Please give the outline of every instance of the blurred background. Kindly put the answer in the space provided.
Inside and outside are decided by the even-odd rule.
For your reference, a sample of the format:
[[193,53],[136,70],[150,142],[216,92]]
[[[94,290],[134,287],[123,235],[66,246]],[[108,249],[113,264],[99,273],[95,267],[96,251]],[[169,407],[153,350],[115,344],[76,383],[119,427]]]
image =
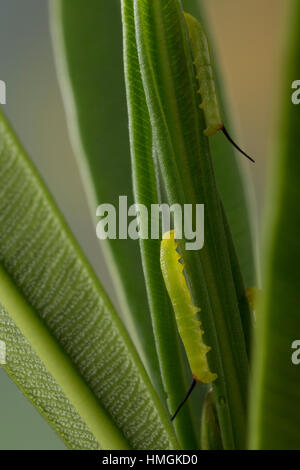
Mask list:
[[[103,261],[70,143],[54,65],[50,36],[47,0],[0,0],[0,79],[5,81],[7,86],[7,104],[3,107],[16,132],[47,184],[107,291],[113,296],[108,274],[103,267]],[[269,153],[274,112],[277,105],[277,90],[280,66],[281,33],[289,0],[201,0],[206,9],[213,39],[224,77],[240,143],[256,160],[256,164],[250,167],[253,190],[256,200],[257,219],[259,219],[263,210],[267,170],[267,159],[273,156]],[[64,445],[0,368],[0,449],[63,449]]]

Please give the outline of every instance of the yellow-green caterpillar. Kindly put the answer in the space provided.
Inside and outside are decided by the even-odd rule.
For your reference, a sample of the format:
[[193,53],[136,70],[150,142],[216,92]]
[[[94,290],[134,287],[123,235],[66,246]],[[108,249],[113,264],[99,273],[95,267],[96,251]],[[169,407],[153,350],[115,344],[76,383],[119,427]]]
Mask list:
[[160,259],[162,272],[164,280],[175,314],[178,330],[182,340],[193,376],[193,383],[185,399],[180,405],[172,419],[174,419],[178,412],[189,396],[197,382],[210,383],[217,379],[217,375],[211,372],[209,368],[206,355],[212,349],[203,342],[203,336],[204,332],[201,328],[201,324],[195,316],[201,310],[193,304],[190,292],[183,273],[184,265],[180,263],[181,255],[177,252],[178,244],[175,239],[176,235],[174,231],[170,231],[165,234],[161,243]]
[[207,127],[204,131],[204,135],[208,136],[214,136],[220,129],[232,145],[251,161],[255,161],[241,149],[233,140],[228,133],[222,120],[216,84],[212,64],[210,53],[208,40],[204,29],[200,22],[190,14],[185,13],[185,18],[192,49],[193,61],[196,71],[196,77],[199,83],[199,88],[198,92],[201,96],[202,101],[199,107],[203,110]]

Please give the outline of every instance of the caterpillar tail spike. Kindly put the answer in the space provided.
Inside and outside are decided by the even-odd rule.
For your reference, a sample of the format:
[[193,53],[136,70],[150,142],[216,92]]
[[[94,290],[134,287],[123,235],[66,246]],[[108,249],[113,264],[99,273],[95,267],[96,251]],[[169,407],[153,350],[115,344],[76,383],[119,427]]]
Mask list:
[[255,163],[255,160],[241,149],[232,138],[229,134],[224,125],[222,125],[224,126],[220,129],[223,133],[227,139],[238,151],[252,162]]
[[181,409],[188,399],[189,398],[197,383],[197,380],[194,378],[190,387],[184,399],[179,405],[171,419],[172,422],[176,417]]

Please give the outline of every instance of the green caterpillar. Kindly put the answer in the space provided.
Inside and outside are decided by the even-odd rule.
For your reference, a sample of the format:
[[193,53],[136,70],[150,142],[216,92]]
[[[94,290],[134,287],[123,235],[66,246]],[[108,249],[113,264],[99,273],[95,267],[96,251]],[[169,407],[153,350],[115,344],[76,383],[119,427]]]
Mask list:
[[190,292],[187,285],[185,277],[183,273],[184,265],[180,263],[181,257],[177,251],[178,245],[175,239],[176,235],[173,230],[164,234],[161,244],[160,259],[162,272],[164,280],[175,314],[178,330],[182,340],[193,376],[193,381],[190,389],[184,400],[179,406],[172,419],[173,420],[191,393],[197,382],[210,383],[217,379],[217,375],[211,372],[209,368],[206,355],[212,349],[203,342],[203,336],[204,332],[201,328],[201,322],[198,321],[194,315],[201,310],[193,305]]
[[220,129],[226,137],[234,147],[250,160],[254,162],[253,158],[246,154],[233,140],[228,133],[222,120],[216,84],[211,60],[208,40],[204,29],[199,21],[191,15],[185,12],[185,18],[192,49],[193,61],[196,71],[196,77],[199,83],[199,88],[198,92],[201,96],[202,102],[199,107],[203,110],[207,127],[204,131],[204,135],[208,136],[214,136]]

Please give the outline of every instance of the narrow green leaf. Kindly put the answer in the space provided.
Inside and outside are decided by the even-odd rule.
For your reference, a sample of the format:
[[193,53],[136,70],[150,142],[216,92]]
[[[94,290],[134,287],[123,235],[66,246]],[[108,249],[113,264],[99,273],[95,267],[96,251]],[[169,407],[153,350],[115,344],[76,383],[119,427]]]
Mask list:
[[[255,227],[253,210],[254,206],[249,174],[249,162],[245,162],[229,143],[225,140],[223,134],[219,133],[210,140],[210,145],[217,186],[221,196],[224,214],[224,222],[233,276],[241,317],[248,355],[250,357],[251,353],[253,326],[253,316],[249,310],[245,296],[246,288],[257,286],[256,250],[254,233]],[[232,129],[229,103],[228,103],[222,80],[222,74],[212,47],[211,51],[215,74],[218,87],[222,114],[226,127]],[[196,0],[183,0],[183,5],[185,9],[199,19],[206,28],[211,46],[214,46],[207,27],[208,22],[201,3]]]
[[[232,236],[237,253],[240,269],[242,273],[246,288],[255,286],[257,282],[256,277],[256,262],[254,243],[254,237],[253,216],[250,203],[251,187],[248,170],[250,163],[242,161],[241,155],[236,153],[231,145],[225,140],[223,134],[214,136],[211,140],[211,153],[213,160],[217,185],[221,195]],[[214,53],[213,40],[209,33],[208,22],[205,15],[203,6],[199,0],[183,0],[183,6],[185,10],[199,19],[206,28],[210,41],[212,56],[214,60],[214,68],[220,93],[222,113],[227,126],[235,136],[230,115],[230,107],[226,95],[222,78],[222,72],[219,67],[217,59]]]
[[233,276],[221,204],[216,184],[207,140],[203,135],[204,125],[203,116],[198,107],[196,89],[196,83],[181,3],[177,0],[158,1],[134,0],[138,51],[142,77],[159,161],[170,204],[178,203],[182,206],[186,203],[192,204],[204,203],[206,215],[205,224],[205,247],[200,251],[185,251],[183,242],[182,247],[187,273],[191,280],[196,305],[201,308],[201,318],[205,332],[204,342],[213,348],[208,355],[210,369],[218,374],[218,378],[213,384],[224,448],[242,448],[245,444],[248,367],[247,352]]
[[[119,0],[102,1],[98,0],[89,0],[87,8],[87,0],[51,0],[52,26],[58,74],[60,81],[72,140],[94,221],[97,206],[102,203],[111,203],[117,208],[119,196],[128,195],[128,207],[133,203],[127,117],[122,55],[122,32]],[[123,313],[124,320],[139,352],[157,389],[161,393],[162,387],[151,322],[139,250],[137,240],[105,240],[101,244]]]
[[[152,130],[140,70],[137,49],[133,5],[133,0],[122,0],[124,47],[124,55],[131,148],[134,187],[136,203],[145,205],[148,209],[148,213],[151,214],[151,205],[161,203],[157,185],[157,170],[154,164],[155,158],[153,153]],[[174,314],[166,291],[160,268],[160,239],[145,238],[140,240],[141,251],[152,319],[162,376],[170,412],[172,416],[185,394],[187,387],[184,378],[184,373],[180,346]],[[188,405],[182,411],[175,422],[175,426],[179,440],[183,448],[197,448],[197,443],[190,409]],[[141,234],[151,230],[151,224],[141,218]]]
[[292,356],[294,352],[297,360],[297,346],[294,350],[292,345],[295,340],[300,340],[300,279],[299,275],[300,241],[299,181],[300,177],[299,143],[300,107],[292,103],[291,96],[293,91],[291,87],[294,80],[299,80],[300,60],[300,5],[298,0],[290,3],[291,11],[290,23],[286,29],[289,33],[285,59],[284,78],[281,90],[282,107],[280,114],[280,124],[275,136],[276,159],[271,162],[271,186],[268,201],[268,207],[263,264],[263,290],[257,312],[258,331],[253,376],[254,386],[251,403],[250,447],[254,449],[300,449],[300,366],[292,363]]
[[15,323],[27,339],[70,402],[76,409],[103,449],[143,448],[154,449],[172,448],[177,446],[172,428],[134,348],[110,302],[56,207],[51,197],[17,141],[2,114],[0,120],[0,301]]

